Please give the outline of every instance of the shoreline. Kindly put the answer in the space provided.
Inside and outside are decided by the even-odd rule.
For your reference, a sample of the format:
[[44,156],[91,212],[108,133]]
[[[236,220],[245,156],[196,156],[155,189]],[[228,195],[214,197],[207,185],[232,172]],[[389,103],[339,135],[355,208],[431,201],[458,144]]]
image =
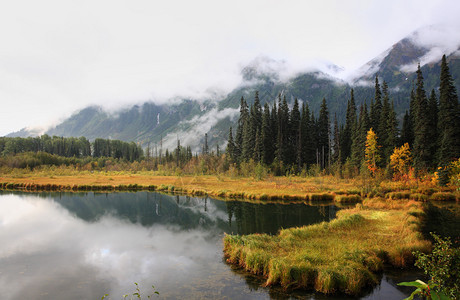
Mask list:
[[278,202],[319,201],[332,201],[340,203],[356,203],[368,198],[379,197],[389,199],[411,199],[424,202],[429,200],[448,201],[460,201],[460,192],[450,188],[443,188],[416,181],[407,183],[389,181],[373,182],[356,179],[339,179],[332,176],[312,177],[268,177],[258,181],[253,178],[235,178],[217,175],[181,176],[165,176],[148,173],[140,174],[122,174],[107,172],[84,172],[74,175],[51,175],[45,176],[32,173],[20,176],[14,176],[0,175],[0,189],[5,190],[40,191],[104,191],[108,192],[121,191],[153,191],[184,194],[194,196],[208,196],[226,199],[242,199],[255,201]]
[[340,210],[337,219],[319,224],[281,230],[278,235],[270,236],[263,234],[239,235],[227,235],[223,238],[224,246],[224,255],[228,263],[265,279],[265,285],[279,285],[284,288],[315,290],[320,293],[358,295],[367,288],[378,284],[377,276],[383,269],[384,264],[404,269],[413,265],[413,251],[418,250],[425,252],[430,251],[431,243],[424,239],[419,226],[426,216],[422,202],[439,199],[450,202],[459,200],[459,192],[448,188],[442,188],[418,182],[407,183],[384,181],[367,186],[356,179],[339,179],[332,176],[316,177],[268,177],[262,180],[216,176],[162,176],[150,174],[120,174],[100,172],[82,174],[38,176],[32,173],[22,177],[0,176],[0,190],[36,192],[107,192],[152,191],[197,196],[210,196],[218,199],[268,203],[297,203],[316,204],[326,202],[338,204],[357,203],[354,207]]

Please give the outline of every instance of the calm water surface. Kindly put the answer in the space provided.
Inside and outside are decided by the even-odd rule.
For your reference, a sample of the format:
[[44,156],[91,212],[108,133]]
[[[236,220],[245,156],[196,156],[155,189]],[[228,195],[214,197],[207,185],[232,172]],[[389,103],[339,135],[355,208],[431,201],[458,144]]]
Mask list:
[[[160,299],[336,299],[344,297],[326,297],[322,295],[297,291],[287,292],[277,288],[261,288],[261,279],[232,268],[224,262],[222,250],[222,238],[225,233],[243,234],[256,233],[275,234],[279,229],[327,221],[335,217],[338,208],[332,205],[309,206],[304,204],[277,205],[273,204],[257,204],[180,196],[174,196],[143,192],[133,193],[85,194],[67,193],[0,193],[0,288],[2,299],[100,299],[106,293],[110,294],[112,299],[121,299],[121,295],[134,291],[134,282],[138,282],[143,295],[151,295],[153,284],[160,293]],[[411,292],[395,286],[397,282],[415,278],[417,273],[387,272],[382,277],[381,284],[366,295],[365,299],[402,299]]]

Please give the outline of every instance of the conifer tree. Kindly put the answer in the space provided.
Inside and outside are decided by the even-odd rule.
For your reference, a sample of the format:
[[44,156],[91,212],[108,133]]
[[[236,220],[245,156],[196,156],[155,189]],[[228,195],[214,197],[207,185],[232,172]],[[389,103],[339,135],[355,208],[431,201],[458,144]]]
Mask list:
[[414,108],[415,114],[413,119],[414,121],[414,144],[413,149],[414,169],[417,175],[423,170],[427,170],[430,160],[428,133],[428,105],[426,95],[424,88],[424,82],[422,73],[419,65],[418,64],[416,86]]
[[315,151],[314,134],[313,130],[314,130],[311,117],[309,107],[307,103],[302,104],[301,128],[301,141],[302,157],[301,159],[303,164],[309,165],[315,163],[316,158],[315,157]]
[[177,143],[176,154],[175,152],[176,156],[176,166],[179,167],[180,167],[180,158],[181,152],[180,141],[181,140],[177,139]]
[[402,145],[406,143],[409,145],[413,145],[413,141],[414,137],[412,122],[411,117],[408,111],[406,111],[403,120],[401,131],[400,141],[399,144]]
[[360,108],[359,120],[356,128],[352,134],[352,138],[351,161],[352,165],[359,168],[364,158],[365,150],[365,145],[367,133],[369,129],[369,118],[367,110],[367,106],[365,102]]
[[255,138],[255,135],[258,130],[261,131],[262,123],[262,111],[260,102],[259,98],[259,94],[257,90],[255,93],[254,103],[251,115],[251,123],[253,128],[252,129],[253,138]]
[[229,135],[228,139],[227,148],[226,150],[228,158],[231,164],[235,162],[235,147],[233,138],[232,127],[230,127],[229,131]]
[[[287,103],[285,95],[283,101],[279,103],[278,110],[278,119],[277,123],[278,127],[277,134],[278,138],[277,145],[276,156],[278,161],[286,163],[289,160],[288,155],[289,139],[288,141],[289,135],[289,109]],[[282,96],[279,96],[280,101]]]
[[438,132],[437,128],[438,124],[438,104],[436,95],[434,89],[433,89],[427,104],[427,127],[428,157],[429,155],[428,167],[432,169],[436,168],[437,162],[436,155],[438,148]]
[[379,129],[375,131],[379,133],[378,136],[380,148],[380,151],[379,155],[383,158],[381,161],[386,164],[385,148],[386,149],[389,147],[386,143],[388,139],[388,121],[390,114],[390,100],[387,83],[384,80],[382,90],[383,97],[382,106],[378,128]]
[[332,161],[333,163],[340,162],[341,162],[341,149],[339,133],[339,127],[337,118],[337,114],[335,114],[334,117],[333,137]]
[[299,104],[297,98],[295,98],[294,105],[290,115],[289,143],[288,151],[289,161],[286,162],[289,164],[296,163],[300,168],[301,161],[298,161],[302,158],[300,156],[301,148],[299,135],[300,127],[300,121],[301,117],[299,109]]
[[321,105],[320,112],[318,120],[318,150],[321,155],[320,162],[321,168],[325,168],[328,162],[330,152],[330,126],[329,115],[325,98],[324,97]]
[[237,163],[241,162],[242,151],[243,145],[243,137],[244,129],[248,121],[249,117],[248,107],[246,102],[244,98],[242,97],[241,96],[240,105],[240,116],[238,120],[237,132],[236,133],[235,143],[234,158]]
[[354,96],[354,90],[351,88],[350,99],[348,102],[346,114],[345,126],[343,131],[343,135],[341,135],[341,149],[342,163],[351,155],[352,133],[355,129],[357,125],[357,119],[356,106]]
[[444,166],[453,160],[459,158],[460,152],[460,114],[457,94],[449,69],[445,54],[442,58],[440,79],[439,116],[438,120],[439,140],[440,144],[439,151],[439,166]]
[[262,121],[262,142],[263,146],[262,151],[262,160],[264,164],[269,165],[273,162],[274,156],[274,147],[275,143],[274,136],[272,129],[272,118],[270,113],[270,109],[268,103],[265,103],[263,112]]
[[209,151],[208,144],[208,136],[206,132],[205,134],[204,141],[203,150],[203,152],[202,150],[203,155],[208,155]]
[[254,109],[253,105],[251,105],[249,111],[248,120],[245,122],[243,130],[242,153],[241,152],[242,161],[248,162],[253,156],[255,144],[255,131],[254,133],[255,126],[253,126],[254,120],[253,118],[254,114]]
[[310,122],[311,134],[312,138],[311,142],[312,146],[312,151],[313,163],[315,163],[320,166],[320,154],[318,144],[319,139],[318,130],[318,123],[316,119],[313,111],[311,111]]
[[276,150],[277,152],[278,134],[278,108],[276,102],[277,102],[275,98],[273,105],[273,107],[271,113],[271,123],[270,121],[271,127],[271,131],[273,135],[272,140],[273,138],[273,159],[275,158]]
[[253,156],[254,161],[257,162],[261,162],[262,160],[262,149],[263,145],[260,131],[258,128],[255,137]]
[[398,124],[395,110],[394,109],[394,103],[392,102],[389,112],[389,113],[386,125],[386,139],[384,143],[383,156],[384,163],[389,163],[391,154],[393,153],[394,149],[397,145],[398,133]]
[[370,127],[374,128],[375,131],[378,137],[379,135],[380,137],[379,126],[381,115],[382,107],[381,96],[382,94],[380,89],[380,85],[378,80],[378,76],[376,76],[375,81],[375,93],[374,100],[372,103],[370,113]]

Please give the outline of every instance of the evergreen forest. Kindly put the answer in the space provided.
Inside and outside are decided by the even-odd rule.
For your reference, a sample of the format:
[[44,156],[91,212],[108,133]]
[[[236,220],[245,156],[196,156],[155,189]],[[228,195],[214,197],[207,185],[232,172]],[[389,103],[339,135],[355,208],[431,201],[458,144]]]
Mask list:
[[267,103],[261,108],[259,96],[256,91],[253,102],[249,105],[245,99],[241,98],[240,114],[236,131],[230,128],[227,149],[227,153],[231,162],[237,164],[246,163],[251,161],[269,166],[276,175],[282,175],[288,172],[298,173],[317,165],[321,170],[346,172],[350,175],[356,175],[365,168],[368,139],[368,135],[371,129],[374,134],[376,167],[383,170],[391,177],[392,171],[390,159],[396,148],[406,145],[410,150],[411,166],[416,175],[434,171],[439,167],[443,168],[460,156],[460,116],[457,92],[453,82],[445,56],[442,59],[439,91],[431,90],[428,94],[425,89],[422,71],[418,65],[416,82],[411,92],[410,107],[399,126],[387,82],[380,83],[377,76],[375,80],[375,92],[369,108],[364,99],[355,99],[353,88],[348,99],[344,124],[339,124],[337,115],[329,116],[326,98],[322,103],[319,116],[315,116],[306,102],[300,104],[296,98],[293,105],[290,109],[286,99],[280,95],[271,107]]

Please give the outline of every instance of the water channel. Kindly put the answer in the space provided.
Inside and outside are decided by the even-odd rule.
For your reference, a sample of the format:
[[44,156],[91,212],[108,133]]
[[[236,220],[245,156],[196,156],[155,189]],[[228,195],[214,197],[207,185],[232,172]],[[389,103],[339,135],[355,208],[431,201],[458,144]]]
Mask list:
[[[304,204],[259,204],[145,192],[129,193],[40,193],[0,192],[0,299],[99,299],[107,293],[114,299],[121,299],[122,295],[135,291],[134,281],[138,283],[144,296],[153,293],[152,284],[160,294],[161,299],[348,299],[343,296],[327,296],[304,291],[285,291],[277,287],[262,287],[263,280],[226,264],[222,252],[222,238],[225,233],[241,234],[260,233],[276,234],[279,229],[316,223],[333,219],[340,208],[328,203],[312,206]],[[420,274],[413,271],[390,270],[383,274],[380,285],[364,295],[362,299],[402,299],[411,291],[395,286],[398,281],[415,279]]]

